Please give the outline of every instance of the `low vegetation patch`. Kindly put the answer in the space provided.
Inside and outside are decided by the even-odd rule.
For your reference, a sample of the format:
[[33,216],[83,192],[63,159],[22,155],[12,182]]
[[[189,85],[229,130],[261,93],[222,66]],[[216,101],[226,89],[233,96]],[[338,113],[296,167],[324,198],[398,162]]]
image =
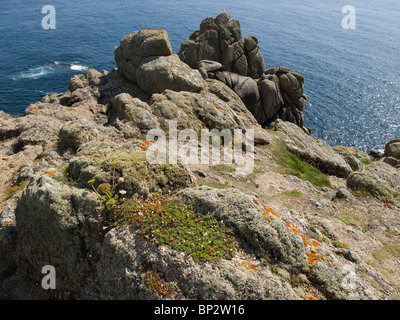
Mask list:
[[217,261],[221,259],[231,259],[236,251],[236,244],[233,231],[211,215],[201,215],[196,212],[192,203],[172,197],[162,197],[157,194],[153,194],[152,196],[146,199],[132,199],[123,201],[119,204],[110,208],[109,221],[112,226],[131,225],[135,225],[143,236],[158,245],[168,245],[174,249],[184,252],[192,256],[194,260],[200,263],[207,261]]
[[283,194],[288,196],[300,198],[303,198],[304,196],[301,192],[293,190],[294,191],[287,190],[289,191],[284,191]]
[[179,288],[176,284],[172,283],[169,283],[162,279],[160,277],[155,271],[148,271],[145,275],[145,281],[148,288],[164,299],[182,300],[185,297],[179,292]]
[[339,248],[343,248],[348,250],[352,250],[351,249],[347,243],[339,241],[335,241],[332,243],[334,247]]
[[347,219],[342,217],[336,216],[333,217],[343,222],[344,224],[349,225],[350,223]]
[[384,241],[382,239],[378,238],[382,243],[382,247],[378,248],[373,251],[372,255],[375,259],[380,261],[383,260],[389,259],[393,257],[394,257],[399,260],[400,256],[400,246],[398,245],[394,245]]
[[226,164],[216,164],[218,165],[214,165],[210,168],[212,169],[220,172],[235,172],[236,170],[236,169]]
[[367,165],[372,163],[372,160],[368,158],[361,158],[360,160],[362,163]]
[[316,168],[309,164],[301,160],[290,152],[287,149],[286,144],[282,141],[278,140],[273,144],[271,144],[273,156],[274,156],[276,161],[279,166],[278,170],[280,173],[294,175],[301,179],[311,182],[314,186],[319,187],[328,187],[332,188],[331,183],[327,175],[326,175]]
[[230,188],[230,186],[223,184],[213,181],[207,181],[209,182],[205,182],[202,184],[213,188],[220,189],[226,189]]
[[15,194],[24,189],[28,182],[27,180],[23,180],[17,184],[12,186],[8,189],[7,193],[3,199],[1,201],[3,202],[9,199],[15,195]]

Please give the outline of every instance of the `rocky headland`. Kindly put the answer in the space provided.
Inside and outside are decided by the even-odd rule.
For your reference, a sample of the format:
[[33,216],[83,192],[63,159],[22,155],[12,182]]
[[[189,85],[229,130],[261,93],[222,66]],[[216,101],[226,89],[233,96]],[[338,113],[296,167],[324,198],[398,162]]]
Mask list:
[[[13,117],[0,111],[0,299],[280,299],[284,300],[349,299],[398,299],[400,286],[400,138],[390,141],[383,152],[373,150],[368,154],[350,147],[329,145],[312,137],[310,128],[305,127],[302,112],[306,106],[303,75],[282,66],[269,66],[259,49],[257,37],[242,38],[240,23],[224,11],[217,16],[204,19],[189,40],[183,42],[179,53],[174,53],[165,30],[140,30],[124,37],[114,51],[117,68],[109,71],[88,70],[71,78],[66,93],[46,95],[41,101],[28,106],[22,116]],[[152,143],[145,138],[152,128],[167,131],[174,120],[178,130],[191,129],[198,134],[204,129],[254,131],[254,170],[248,174],[238,170],[238,164],[150,164],[145,154]],[[47,265],[54,266],[57,276],[55,290],[44,290],[41,285],[43,277],[42,268]]]

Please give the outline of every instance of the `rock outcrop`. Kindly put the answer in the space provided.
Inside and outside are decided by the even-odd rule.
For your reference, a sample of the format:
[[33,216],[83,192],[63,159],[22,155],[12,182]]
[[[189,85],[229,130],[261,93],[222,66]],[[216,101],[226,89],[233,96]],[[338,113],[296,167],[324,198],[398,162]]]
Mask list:
[[[162,30],[146,30],[144,31],[134,32],[122,39],[119,47],[115,48],[115,59],[119,72],[129,80],[138,84],[140,88],[150,94],[157,93],[161,93],[167,89],[178,91],[192,91],[196,92],[201,90],[203,86],[203,80],[198,70],[191,68],[179,59],[179,57],[173,53],[166,31]],[[71,80],[73,87],[77,86],[75,81]]]
[[[242,38],[240,23],[236,20],[230,20],[230,15],[223,11],[215,18],[209,17],[203,20],[200,25],[200,30],[196,31],[191,35],[189,40],[182,42],[179,57],[192,68],[198,68],[204,78],[208,77],[217,79],[225,83],[236,92],[261,125],[267,126],[277,118],[294,123],[300,127],[304,127],[304,118],[302,112],[305,108],[307,97],[304,93],[304,77],[297,72],[290,72],[289,68],[282,67],[265,69],[264,59],[258,45],[258,39],[253,36]],[[309,133],[311,130],[306,128]]]

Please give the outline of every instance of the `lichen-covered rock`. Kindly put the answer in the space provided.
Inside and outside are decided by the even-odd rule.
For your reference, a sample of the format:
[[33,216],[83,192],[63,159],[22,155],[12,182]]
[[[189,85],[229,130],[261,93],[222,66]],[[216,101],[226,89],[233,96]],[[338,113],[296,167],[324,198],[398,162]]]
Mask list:
[[89,85],[94,86],[98,86],[103,84],[105,80],[104,75],[104,74],[92,68],[89,68],[85,73],[85,77],[87,80]]
[[129,132],[134,131],[136,127],[140,132],[145,132],[151,129],[159,128],[159,124],[156,117],[151,113],[151,109],[147,103],[137,98],[134,98],[127,93],[123,93],[114,97],[107,112],[108,120],[109,124],[113,125],[120,129],[124,130],[125,129],[121,124],[121,122],[125,123],[128,127],[124,135],[129,136]]
[[257,201],[235,189],[229,189],[221,190],[203,186],[195,189],[188,189],[184,190],[180,193],[183,197],[194,201],[195,207],[198,212],[205,214],[211,214],[223,221],[228,226],[233,229],[238,236],[250,244],[252,248],[257,248],[261,254],[272,260],[277,259],[285,263],[304,270],[307,265],[303,242],[302,243],[301,238],[290,232],[278,215],[259,204]]
[[200,93],[178,92],[167,90],[162,94],[154,94],[150,106],[153,112],[159,119],[162,128],[167,129],[169,121],[177,121],[178,129],[184,129],[188,128],[193,129],[199,133],[203,127],[220,130],[229,129],[241,129],[245,130],[257,127],[257,122],[238,97],[233,91],[220,82],[213,80],[209,80],[205,89]]
[[149,299],[172,298],[161,296],[157,290],[152,289],[146,281],[146,275],[150,272],[157,274],[163,283],[171,284],[177,293],[184,299],[209,299],[213,300],[230,299],[267,299],[276,300],[287,299],[294,300],[300,298],[290,286],[264,266],[260,265],[250,270],[246,268],[248,262],[236,257],[231,260],[223,260],[219,262],[198,264],[190,257],[181,252],[174,250],[167,246],[156,246],[141,237],[133,227],[112,229],[105,237],[101,257],[97,265],[95,285],[91,288],[90,292],[96,292],[95,298],[106,299]]
[[13,153],[16,153],[24,149],[25,146],[32,145],[40,145],[45,142],[49,140],[56,135],[60,127],[60,123],[53,119],[49,119],[38,117],[28,116],[20,123],[21,127],[25,129],[22,132],[14,142],[12,146]]
[[365,191],[384,202],[393,202],[393,198],[394,190],[388,186],[388,184],[372,171],[365,171],[363,172],[354,172],[348,176],[347,181],[347,187],[353,190],[358,191]]
[[168,55],[170,56],[151,57],[144,59],[138,67],[136,72],[138,85],[145,91],[151,94],[154,93],[161,93],[166,90],[197,92],[201,90],[204,86],[203,79],[199,71],[191,68],[179,59],[178,55]]
[[79,119],[75,121],[70,121],[64,124],[61,128],[59,132],[59,139],[58,146],[59,150],[64,151],[71,149],[76,152],[81,145],[85,143],[93,140],[99,137],[98,130],[88,121],[84,119]]
[[46,265],[51,265],[55,267],[57,276],[56,282],[58,290],[77,290],[82,287],[90,274],[92,258],[96,255],[96,247],[99,248],[102,238],[101,210],[97,196],[84,190],[72,188],[51,178],[46,174],[32,179],[18,200],[15,210],[18,239],[18,249],[22,259],[21,268],[39,281],[42,277],[41,270]]
[[149,57],[156,56],[167,56],[173,54],[173,51],[168,38],[167,32],[163,30],[142,30],[129,34],[120,41],[120,46],[116,47],[114,53],[115,59],[119,72],[129,80],[135,83],[137,82],[137,69],[143,60]]
[[88,82],[84,75],[74,75],[70,80],[68,86],[68,88],[71,93],[80,88],[84,88],[84,87],[88,86]]
[[[103,183],[108,183],[112,185],[113,175],[115,184],[119,178],[123,178],[124,182],[117,184],[116,192],[123,190],[127,192],[127,197],[137,194],[143,196],[147,196],[154,192],[161,191],[165,193],[189,186],[190,186],[190,181],[188,173],[182,165],[178,164],[149,164],[147,160],[145,149],[146,145],[140,145],[133,143],[128,143],[116,149],[111,146],[107,147],[97,143],[88,143],[80,148],[76,157],[70,160],[68,168],[69,177],[75,181],[80,188],[90,188],[87,181],[95,179],[95,187]],[[114,167],[112,163],[115,163],[115,175],[114,172]]]
[[222,68],[222,64],[218,62],[210,60],[201,60],[200,62],[199,60],[197,67],[203,78],[208,78],[209,74],[209,72],[213,72],[218,70]]

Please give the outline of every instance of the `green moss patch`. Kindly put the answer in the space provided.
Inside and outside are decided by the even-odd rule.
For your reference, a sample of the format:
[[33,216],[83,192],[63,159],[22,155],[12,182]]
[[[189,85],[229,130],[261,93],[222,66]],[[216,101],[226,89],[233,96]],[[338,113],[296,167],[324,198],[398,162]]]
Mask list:
[[190,202],[174,198],[166,198],[154,195],[144,200],[126,200],[119,205],[112,208],[109,216],[109,220],[112,226],[129,225],[135,225],[140,231],[143,236],[158,245],[168,245],[174,249],[184,252],[192,256],[194,260],[200,263],[207,261],[217,261],[221,259],[229,259],[233,257],[236,249],[236,244],[233,231],[226,226],[211,215],[201,215],[196,212],[193,206]]

